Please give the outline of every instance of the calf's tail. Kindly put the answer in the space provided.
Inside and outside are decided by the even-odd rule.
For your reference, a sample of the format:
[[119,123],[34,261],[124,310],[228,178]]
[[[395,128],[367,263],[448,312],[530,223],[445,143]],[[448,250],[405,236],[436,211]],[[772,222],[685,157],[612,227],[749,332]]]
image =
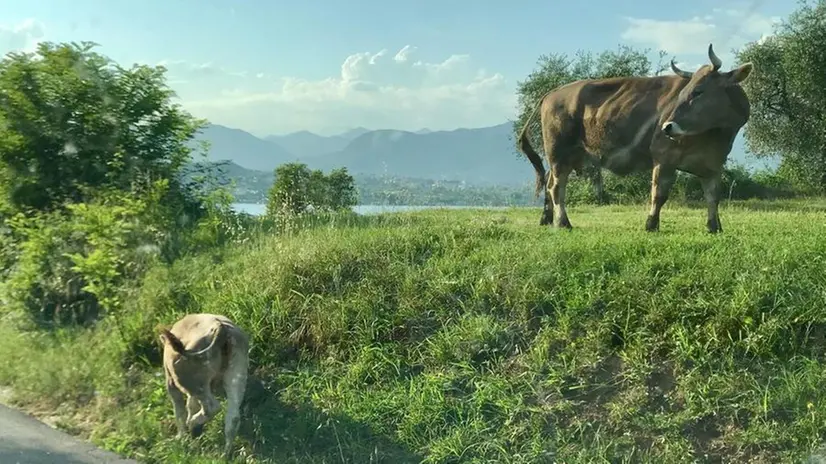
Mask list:
[[174,351],[181,355],[184,355],[186,351],[185,347],[178,337],[175,336],[170,330],[166,329],[161,329],[161,338],[164,343],[169,345]]
[[219,347],[223,346],[227,338],[227,329],[222,322],[216,322],[212,332],[213,339],[209,346],[197,352],[190,353],[190,356],[202,356],[212,352],[215,346]]
[[173,334],[169,329],[161,329],[160,336],[163,342],[171,347],[174,351],[183,356],[192,357],[196,357],[205,355],[211,352],[216,345],[220,346],[227,340],[227,329],[222,323],[217,322],[211,332],[212,340],[208,346],[201,350],[193,352],[188,352],[180,339]]

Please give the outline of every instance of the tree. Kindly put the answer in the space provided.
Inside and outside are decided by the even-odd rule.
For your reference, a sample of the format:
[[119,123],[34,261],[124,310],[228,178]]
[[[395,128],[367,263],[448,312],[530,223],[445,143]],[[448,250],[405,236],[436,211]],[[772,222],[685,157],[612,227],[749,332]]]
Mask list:
[[328,202],[330,197],[329,186],[327,182],[327,179],[321,170],[316,169],[309,172],[308,181],[308,203],[312,206],[314,210],[321,210]]
[[[541,55],[537,62],[537,68],[528,75],[525,80],[517,84],[519,115],[513,125],[514,140],[517,140],[525,123],[543,96],[552,90],[568,83],[583,79],[604,78],[627,76],[645,76],[658,74],[667,68],[662,62],[665,52],[659,51],[660,62],[654,67],[648,57],[649,49],[636,50],[631,47],[622,45],[615,51],[604,51],[595,56],[590,52],[578,51],[573,59],[563,54]],[[541,155],[543,147],[540,124],[540,118],[534,118],[528,131],[531,143]],[[594,166],[587,166],[583,174],[596,180],[601,172]],[[602,197],[601,182],[596,183],[598,197]],[[518,151],[519,156],[524,156]]]
[[127,69],[92,51],[96,43],[66,44],[41,43],[35,53],[10,53],[0,63],[0,196],[12,209],[48,211],[63,207],[68,202],[82,202],[101,189],[114,189],[139,193],[152,183],[161,180],[169,181],[171,195],[180,195],[184,189],[179,180],[181,169],[191,158],[191,150],[186,144],[203,124],[171,102],[174,93],[165,85],[164,68],[136,65]]
[[348,172],[346,166],[332,171],[331,171],[327,178],[327,183],[329,186],[329,196],[330,194],[329,204],[331,209],[336,210],[348,209],[358,204],[358,193],[355,186],[355,180]]
[[744,130],[747,149],[758,157],[782,155],[781,170],[800,185],[826,192],[826,1],[819,0],[813,5],[805,2],[775,29],[775,35],[760,41],[750,43],[737,52],[738,63],[753,62],[757,71],[743,85],[751,103],[750,119]]
[[344,209],[348,209],[357,204],[358,198],[353,177],[348,173],[346,168],[335,169],[326,176],[319,170],[311,170],[303,163],[286,163],[275,169],[275,180],[269,192],[267,207],[268,214],[273,215],[286,211],[292,213],[303,213],[310,207],[315,211],[336,211]]
[[34,53],[10,53],[0,61],[0,229],[4,229],[0,272],[4,274],[0,297],[9,309],[27,311],[40,322],[90,322],[104,310],[117,314],[122,307],[124,283],[138,277],[160,258],[168,263],[200,244],[217,243],[221,229],[209,230],[217,214],[229,211],[227,200],[202,190],[200,181],[187,182],[183,171],[192,159],[189,143],[203,123],[172,103],[173,92],[166,86],[163,67],[136,66],[126,69],[93,51],[95,44],[86,42],[79,44],[41,43]]
[[309,170],[304,163],[286,163],[277,167],[274,173],[275,179],[269,191],[267,206],[267,214],[271,215],[275,215],[283,211],[287,211],[293,213],[300,213],[304,212],[309,204],[309,182],[311,175]]

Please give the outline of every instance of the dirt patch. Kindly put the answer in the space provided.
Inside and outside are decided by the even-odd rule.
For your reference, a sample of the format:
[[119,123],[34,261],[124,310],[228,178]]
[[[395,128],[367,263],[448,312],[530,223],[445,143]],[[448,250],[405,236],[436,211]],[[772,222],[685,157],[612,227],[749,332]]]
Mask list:
[[0,386],[0,404],[9,405],[10,407],[10,403],[12,396],[12,390],[10,387],[6,387]]
[[14,393],[12,387],[0,387],[0,403],[10,408],[18,410],[31,416],[44,423],[52,428],[63,431],[79,438],[88,439],[92,426],[89,420],[75,411],[67,410],[67,408],[60,407],[56,409],[35,403],[21,403],[14,400]]

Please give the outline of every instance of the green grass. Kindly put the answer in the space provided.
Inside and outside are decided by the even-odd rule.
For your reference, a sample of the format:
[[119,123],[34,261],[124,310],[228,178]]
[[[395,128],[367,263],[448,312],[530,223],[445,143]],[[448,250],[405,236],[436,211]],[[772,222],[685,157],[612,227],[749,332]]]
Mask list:
[[665,207],[659,234],[644,233],[645,207],[571,207],[572,233],[539,227],[539,208],[492,211],[451,210],[399,214],[312,228],[287,236],[265,236],[222,253],[182,260],[170,268],[155,268],[130,298],[130,313],[93,329],[49,335],[23,331],[10,320],[0,323],[0,350],[10,362],[0,363],[0,384],[12,385],[19,402],[48,411],[62,404],[65,427],[84,432],[100,445],[152,463],[217,462],[222,441],[221,414],[210,423],[203,439],[175,441],[172,408],[163,387],[154,324],[171,323],[185,312],[225,313],[251,334],[254,374],[243,416],[238,462],[307,463],[427,463],[758,462],[801,462],[820,444],[826,430],[826,375],[823,366],[826,329],[826,202],[772,202],[739,202],[720,211],[725,233],[713,237],[705,232],[705,210]]

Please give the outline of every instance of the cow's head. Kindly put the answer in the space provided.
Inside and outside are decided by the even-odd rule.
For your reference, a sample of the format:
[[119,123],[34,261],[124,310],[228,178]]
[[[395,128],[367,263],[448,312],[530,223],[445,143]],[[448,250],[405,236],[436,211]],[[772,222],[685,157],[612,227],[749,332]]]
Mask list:
[[699,134],[714,128],[733,127],[740,128],[749,118],[749,103],[744,93],[738,84],[747,79],[754,67],[750,61],[728,72],[719,72],[722,63],[709,44],[708,54],[711,64],[703,66],[693,73],[679,69],[672,59],[671,64],[672,70],[688,82],[679,94],[676,105],[672,113],[663,124],[661,129],[668,137],[677,138],[682,136]]

